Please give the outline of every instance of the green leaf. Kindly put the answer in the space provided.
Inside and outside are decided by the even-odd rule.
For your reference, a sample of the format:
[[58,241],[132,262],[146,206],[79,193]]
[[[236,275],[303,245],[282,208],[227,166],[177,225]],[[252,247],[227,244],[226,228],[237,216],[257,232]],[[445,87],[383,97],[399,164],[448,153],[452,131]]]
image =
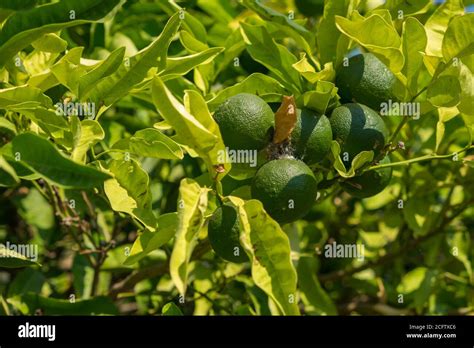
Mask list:
[[10,141],[17,133],[17,130],[15,125],[4,117],[0,117],[0,136],[6,140]]
[[426,234],[429,229],[431,221],[436,214],[432,210],[431,204],[432,204],[431,200],[427,197],[421,198],[410,197],[405,203],[403,211],[404,218],[410,229],[414,231],[414,236],[418,236]]
[[188,32],[192,33],[195,38],[202,42],[207,42],[207,35],[205,27],[203,23],[198,19],[190,13],[183,8],[178,5],[173,1],[168,1],[160,0],[159,5],[169,17],[177,12],[184,14],[183,26]]
[[192,33],[188,32],[189,31],[181,30],[180,33],[179,37],[180,41],[187,51],[191,53],[198,53],[206,50],[209,48],[207,44],[203,42],[200,41],[194,37]]
[[80,64],[82,53],[84,49],[83,47],[75,47],[68,51],[58,64],[53,65],[50,69],[52,73],[59,83],[67,87],[70,91],[76,95],[78,94],[78,88],[79,80],[80,76],[84,75],[86,71],[86,68]]
[[464,14],[464,9],[462,0],[448,0],[440,5],[427,21],[426,20],[425,26],[428,42],[426,49],[426,55],[433,56],[442,57],[442,51],[443,39],[447,30],[450,20],[454,17],[459,16]]
[[165,316],[182,316],[183,314],[180,308],[172,302],[168,302],[170,303],[165,304],[162,309],[162,315]]
[[292,67],[297,61],[296,57],[285,47],[275,42],[265,27],[261,25],[257,26],[253,26],[245,23],[241,23],[242,34],[244,37],[247,45],[247,50],[253,59],[265,66],[274,73],[280,83],[295,93],[302,91],[302,82],[298,73]]
[[134,159],[127,160],[112,160],[105,166],[106,170],[113,175],[113,178],[104,182],[104,190],[113,210],[126,213],[137,219],[149,230],[154,231],[156,226],[156,218],[152,212],[151,193],[149,189],[149,178],[147,174]]
[[225,42],[225,49],[222,55],[217,58],[219,58],[216,63],[216,67],[215,76],[229,67],[229,65],[235,63],[235,58],[240,56],[245,49],[246,46],[241,33],[240,29],[236,29],[228,36]]
[[433,106],[442,107],[451,107],[455,106],[459,103],[460,99],[461,91],[461,87],[458,79],[455,76],[443,75],[433,81],[429,86],[427,92],[427,98]]
[[443,38],[442,49],[443,56],[446,62],[448,62],[455,57],[459,59],[464,56],[469,55],[474,53],[474,13],[469,13],[462,16],[456,17],[451,20]]
[[336,25],[339,30],[350,38],[366,48],[384,62],[390,69],[393,73],[397,73],[401,71],[404,65],[404,58],[401,49],[401,40],[396,29],[392,23],[388,24],[383,17],[376,14],[362,20],[357,20],[353,21],[336,15]]
[[299,289],[302,296],[314,309],[319,315],[337,315],[337,310],[332,300],[321,286],[317,277],[317,269],[314,258],[306,257],[301,257],[298,262],[298,268],[297,266]]
[[20,10],[24,10],[32,7],[36,5],[38,1],[39,0],[20,0],[22,1],[16,0],[3,0],[0,5],[0,8],[3,9]]
[[16,12],[9,17],[4,23],[0,35],[0,66],[4,65],[5,62],[31,43],[41,38],[44,34],[53,33],[65,28],[90,22],[101,19],[120,3],[120,0],[111,0],[107,1],[97,0],[65,0],[33,8],[29,10]]
[[66,50],[67,46],[67,41],[62,39],[57,35],[53,33],[49,33],[44,35],[40,38],[32,43],[32,45],[35,49],[46,52],[55,53],[60,53]]
[[262,4],[260,0],[243,0],[242,4],[255,12],[264,19],[288,26],[303,36],[311,43],[311,32],[309,31],[303,26],[290,19],[289,16],[282,14],[275,10]]
[[18,268],[36,265],[40,265],[37,262],[13,250],[2,244],[0,244],[0,268]]
[[469,254],[471,249],[470,245],[471,243],[469,233],[464,232],[460,231],[449,233],[445,236],[450,247],[450,253],[463,264],[466,269],[470,282],[473,283],[474,281],[474,277],[472,264],[469,258]]
[[45,282],[46,278],[39,270],[32,268],[27,268],[17,273],[13,281],[9,284],[8,291],[8,297],[12,297],[17,295],[21,295],[29,292],[40,293]]
[[406,295],[413,294],[414,305],[418,313],[421,313],[423,309],[426,305],[427,301],[433,290],[437,272],[436,270],[425,268],[427,267],[418,267],[404,275],[400,283],[397,288],[397,292]]
[[297,274],[290,257],[291,252],[289,239],[278,224],[266,213],[261,203],[256,200],[250,200],[246,202],[236,197],[229,197],[229,200],[235,205],[239,212],[239,216],[241,227],[240,240],[246,252],[251,260],[252,272],[252,277],[256,285],[262,289],[277,305],[280,311],[285,315],[299,315],[299,311],[296,298],[297,278]]
[[331,152],[334,159],[333,165],[337,172],[344,178],[350,178],[355,176],[357,171],[367,164],[373,161],[374,157],[374,151],[362,151],[355,156],[351,162],[351,166],[349,170],[347,170],[340,156],[341,149],[339,143],[334,139],[331,144]]
[[91,299],[83,300],[76,300],[74,303],[69,300],[62,300],[54,298],[42,296],[34,293],[28,293],[23,295],[10,298],[6,301],[20,309],[23,315],[33,315],[37,309],[41,309],[44,315],[70,315],[74,316],[83,315],[96,315],[103,314],[118,315],[118,310],[110,297],[100,296]]
[[18,107],[27,108],[25,107],[33,108],[39,106],[52,107],[52,103],[51,99],[47,96],[43,94],[42,90],[38,88],[25,85],[26,86],[13,87],[0,90],[0,109],[9,109],[14,107]]
[[420,53],[425,51],[427,40],[426,32],[422,24],[415,18],[410,17],[403,23],[402,42],[403,53],[405,57],[405,64],[402,71],[407,79],[407,88],[412,96],[416,95],[417,91],[417,83],[420,70],[423,64],[423,55]]
[[[98,122],[93,120],[85,120],[81,121],[77,121],[77,128],[74,134],[74,148],[70,157],[77,162],[85,163],[87,151],[95,144],[99,141],[104,139],[105,134],[104,131]],[[77,116],[75,119],[77,120]]]
[[[167,88],[159,77],[155,77],[152,84],[152,95],[155,106],[161,115],[173,128],[176,132],[180,143],[188,146],[198,153],[198,154],[207,164],[210,175],[214,176],[214,172],[213,167],[219,165],[218,160],[217,151],[224,149],[222,139],[203,125],[196,117],[200,115],[209,113],[206,105],[202,98],[197,94],[187,92],[188,98],[193,98],[193,115],[175,98]],[[207,120],[211,117],[208,115]]]
[[[216,142],[213,148],[208,150],[208,158],[204,158],[208,165],[209,171],[211,173],[216,164],[220,164],[217,160],[219,157],[219,153],[225,152],[225,145],[222,138],[219,127],[214,119],[211,115],[203,98],[198,92],[191,90],[186,90],[184,98],[184,104],[187,111],[196,118],[197,121],[205,128],[216,137]],[[228,172],[231,167],[230,163],[223,163],[221,169],[224,169],[224,173]]]
[[194,180],[187,178],[182,180],[179,188],[178,209],[178,223],[176,231],[176,238],[170,260],[170,272],[173,282],[182,296],[186,293],[189,262],[193,251],[197,243],[198,235],[205,221],[204,216],[208,202],[207,196],[209,189],[200,187]]
[[296,63],[292,66],[299,72],[300,72],[304,78],[313,84],[321,80],[332,82],[335,78],[335,71],[332,62],[326,63],[321,71],[316,72],[314,68],[308,61],[305,55]]
[[333,105],[337,102],[338,98],[337,93],[337,89],[334,84],[335,83],[324,81],[317,81],[314,90],[306,92],[301,96],[297,100],[297,105],[316,111],[321,114],[325,114],[329,106]]
[[[323,64],[329,62],[333,62],[334,66],[338,66],[342,60],[349,43],[347,39],[337,28],[335,18],[338,16],[347,17],[349,13],[351,13],[354,5],[354,1],[348,0],[326,0],[324,8],[324,14],[319,25],[318,30],[317,40],[321,62]],[[342,51],[341,47],[344,48]]]
[[178,77],[186,74],[193,69],[201,65],[207,64],[213,61],[217,55],[223,51],[224,49],[220,47],[216,47],[214,48],[210,48],[201,52],[193,54],[188,56],[173,58],[168,58],[167,61],[166,69],[159,74],[164,80],[168,79]]
[[125,52],[125,47],[121,47],[111,52],[109,56],[84,75],[80,76],[79,80],[78,93],[83,101],[82,95],[96,83],[103,78],[110,75],[116,71],[120,66],[123,60]]
[[82,96],[83,100],[89,98],[96,102],[103,101],[106,106],[109,106],[119,99],[126,95],[133,87],[144,79],[151,68],[157,66],[159,72],[166,68],[166,59],[168,48],[180,25],[180,20],[178,12],[170,18],[159,37],[148,46],[135,55],[125,60],[125,61],[116,72],[102,79],[92,88]]
[[417,267],[404,275],[400,283],[397,288],[397,292],[404,294],[408,294],[413,292],[419,289],[428,270],[426,267]]
[[[311,32],[306,29],[305,27],[290,19],[288,15],[285,15],[271,8],[264,5],[258,0],[243,0],[242,4],[256,13],[265,20],[270,21],[283,27],[287,27],[299,35],[304,38],[304,43],[299,40],[299,44],[303,44],[305,51],[312,52],[309,48],[313,43],[315,39]],[[294,36],[290,32],[288,36]]]
[[[402,0],[387,0],[384,7],[390,10],[391,15],[395,17],[402,13],[403,16],[419,14],[427,12],[429,9],[431,4],[431,0],[416,0],[412,1]],[[412,16],[407,18],[413,18]]]
[[94,276],[94,270],[90,262],[84,255],[76,254],[73,259],[71,273],[72,271],[73,280],[72,284],[75,291],[75,295],[79,298],[84,299],[88,299],[92,297],[92,287]]
[[20,182],[20,181],[13,167],[5,160],[3,156],[0,155],[0,187],[10,187],[14,186]]
[[281,96],[287,93],[286,89],[278,81],[271,77],[260,73],[254,73],[244,79],[244,80],[224,89],[208,102],[209,107],[212,111],[219,105],[227,99],[239,93],[248,93],[257,95],[268,101],[266,96],[275,96],[274,101],[281,101]]
[[178,226],[178,222],[179,222],[177,213],[167,213],[169,214],[164,214],[158,217],[157,222],[158,226],[155,232],[151,232],[146,230],[139,235],[135,241],[130,251],[130,254],[124,262],[124,265],[131,265],[137,262],[153,251],[156,250],[165,244],[174,237]]
[[13,139],[11,148],[9,153],[3,153],[12,160],[19,159],[20,163],[44,178],[59,186],[67,188],[83,188],[96,187],[103,183],[110,176],[91,167],[78,164],[61,154],[48,140],[33,133],[25,133],[19,135]]
[[24,115],[40,126],[43,131],[57,140],[65,138],[65,133],[70,133],[69,125],[66,117],[60,116],[54,111],[50,109],[40,108],[40,107],[24,109],[14,105],[11,109],[20,113]]
[[435,153],[437,153],[440,146],[445,133],[445,126],[444,122],[440,120],[440,121],[437,122],[436,131],[436,140]]
[[129,140],[130,151],[140,156],[167,159],[182,159],[184,155],[180,146],[173,140],[158,130],[153,128],[148,128],[136,132]]
[[463,114],[468,115],[472,118],[474,115],[474,72],[465,65],[461,63],[458,63],[459,73],[458,78],[461,89],[461,93],[460,102],[457,106],[458,110]]
[[45,71],[38,74],[32,75],[28,81],[28,85],[39,88],[43,91],[46,91],[60,84],[62,84],[75,94],[77,93],[77,87],[79,78],[86,72],[86,67],[80,64],[83,50],[83,47],[75,47],[69,51],[59,60]]
[[469,145],[472,145],[474,138],[474,118],[470,115],[466,115],[468,114],[461,113],[462,118],[468,131],[469,135]]

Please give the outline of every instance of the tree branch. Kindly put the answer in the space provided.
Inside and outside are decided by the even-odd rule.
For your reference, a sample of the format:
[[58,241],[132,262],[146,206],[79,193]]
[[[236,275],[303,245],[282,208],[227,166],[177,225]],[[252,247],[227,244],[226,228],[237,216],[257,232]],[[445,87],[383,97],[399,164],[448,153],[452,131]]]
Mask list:
[[319,280],[323,282],[332,281],[347,277],[364,270],[388,263],[399,257],[404,256],[408,250],[412,250],[421,244],[442,232],[446,226],[464,211],[469,205],[473,203],[473,199],[463,203],[460,208],[449,217],[444,219],[440,225],[429,233],[416,239],[412,240],[403,248],[391,254],[387,254],[379,258],[380,259],[370,261],[362,265],[356,267],[352,267],[345,270],[340,270],[325,274],[319,275]]

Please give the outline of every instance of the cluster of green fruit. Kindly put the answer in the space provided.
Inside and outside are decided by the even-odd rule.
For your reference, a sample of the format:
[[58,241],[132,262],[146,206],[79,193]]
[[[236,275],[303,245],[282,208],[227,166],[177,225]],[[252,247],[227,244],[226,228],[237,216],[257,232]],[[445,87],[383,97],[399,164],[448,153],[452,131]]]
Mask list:
[[[363,54],[350,59],[348,67],[338,70],[337,82],[342,100],[349,102],[334,109],[329,118],[307,109],[297,109],[296,122],[288,140],[288,150],[276,158],[269,155],[268,149],[272,147],[272,138],[275,128],[275,116],[271,107],[262,99],[256,95],[241,93],[228,99],[218,107],[214,114],[214,118],[219,126],[225,145],[232,150],[247,150],[262,154],[251,182],[251,198],[261,201],[267,213],[279,223],[288,223],[303,218],[311,209],[316,199],[318,191],[318,181],[310,167],[327,159],[331,149],[331,144],[334,139],[340,144],[341,154],[345,154],[343,162],[349,169],[355,156],[362,151],[373,151],[375,158],[380,157],[388,139],[388,130],[381,116],[366,104],[373,106],[386,98],[390,98],[388,85],[393,83],[393,76],[379,60],[370,54]],[[216,210],[210,220],[208,231],[209,239],[216,253],[225,259],[234,262],[243,262],[248,259],[239,242],[239,224],[238,215],[233,207],[225,205]],[[375,195],[380,192],[389,184],[392,173],[390,166],[376,170],[371,170],[341,182],[342,189],[357,197],[363,198]],[[390,158],[386,157],[379,162],[388,163]]]

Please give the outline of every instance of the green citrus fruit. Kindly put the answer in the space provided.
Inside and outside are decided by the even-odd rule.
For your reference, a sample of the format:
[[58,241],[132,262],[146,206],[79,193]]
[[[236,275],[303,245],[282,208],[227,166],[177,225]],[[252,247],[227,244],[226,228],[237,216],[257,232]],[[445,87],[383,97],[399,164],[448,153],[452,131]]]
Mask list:
[[[365,172],[362,175],[351,178],[341,183],[341,187],[347,192],[352,195],[359,198],[364,198],[373,196],[379,193],[385,189],[390,182],[392,175],[392,167],[385,167],[387,168],[382,168]],[[391,162],[388,156],[380,161],[380,164],[387,164]]]
[[253,180],[251,188],[251,194],[252,198],[260,200],[268,214],[277,221],[281,223],[286,223],[294,221],[304,216],[309,211],[315,200],[317,193],[317,181],[311,169],[303,162],[299,160],[287,158],[283,158],[270,161],[263,165],[257,172]]
[[228,261],[236,263],[241,263],[249,260],[239,240],[240,232],[238,213],[234,207],[227,205],[223,205],[214,212],[210,219],[208,227],[208,238],[213,249],[219,256]]
[[319,115],[311,110],[305,109],[301,110],[297,109],[297,121],[291,136],[291,143],[296,157],[308,164],[313,164],[322,161],[330,151],[332,135],[331,125],[328,118],[324,115]]
[[339,94],[344,102],[356,102],[364,104],[376,110],[380,110],[381,104],[389,100],[396,101],[397,97],[395,96],[394,91],[397,80],[394,74],[375,56],[369,53],[365,53],[351,57],[348,62],[348,66],[342,66],[338,68],[336,76],[336,84],[339,90]]
[[316,16],[322,14],[324,9],[324,0],[295,0],[295,4],[297,8],[300,13],[306,16]]
[[214,118],[218,125],[224,141],[225,145],[234,150],[260,150],[264,148],[270,140],[274,122],[274,115],[271,109],[265,101],[259,97],[248,93],[240,93],[228,99],[218,107],[214,114]]
[[[341,145],[341,157],[346,167],[350,167],[353,158],[362,151],[368,151],[373,150],[376,157],[384,147],[389,135],[388,130],[382,118],[373,110],[362,104],[350,103],[338,107],[334,109],[331,115],[330,120],[334,139],[338,141]],[[345,158],[345,153],[348,153],[348,158]]]

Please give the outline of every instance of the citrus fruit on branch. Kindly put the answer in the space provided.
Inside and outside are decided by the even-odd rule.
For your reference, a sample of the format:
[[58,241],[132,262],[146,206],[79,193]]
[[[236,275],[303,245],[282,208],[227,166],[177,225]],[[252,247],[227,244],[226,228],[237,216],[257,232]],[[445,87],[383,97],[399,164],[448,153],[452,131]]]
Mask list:
[[237,210],[233,207],[229,205],[223,205],[214,212],[209,221],[208,230],[208,238],[213,249],[219,256],[228,261],[235,263],[239,263],[248,261],[248,257],[239,241],[240,235],[240,227]]
[[302,218],[311,208],[316,198],[317,192],[317,181],[312,171],[306,164],[299,160],[288,158],[283,158],[270,161],[262,166],[257,172],[252,182],[251,191],[252,198],[260,200],[263,204],[268,214],[277,221],[281,223],[288,223]]
[[349,103],[335,108],[331,114],[330,121],[334,139],[340,143],[341,147],[341,157],[346,167],[349,168],[354,157],[362,151],[374,151],[374,157],[377,157],[387,142],[389,134],[388,130],[383,120],[379,114],[370,108],[363,104]]

